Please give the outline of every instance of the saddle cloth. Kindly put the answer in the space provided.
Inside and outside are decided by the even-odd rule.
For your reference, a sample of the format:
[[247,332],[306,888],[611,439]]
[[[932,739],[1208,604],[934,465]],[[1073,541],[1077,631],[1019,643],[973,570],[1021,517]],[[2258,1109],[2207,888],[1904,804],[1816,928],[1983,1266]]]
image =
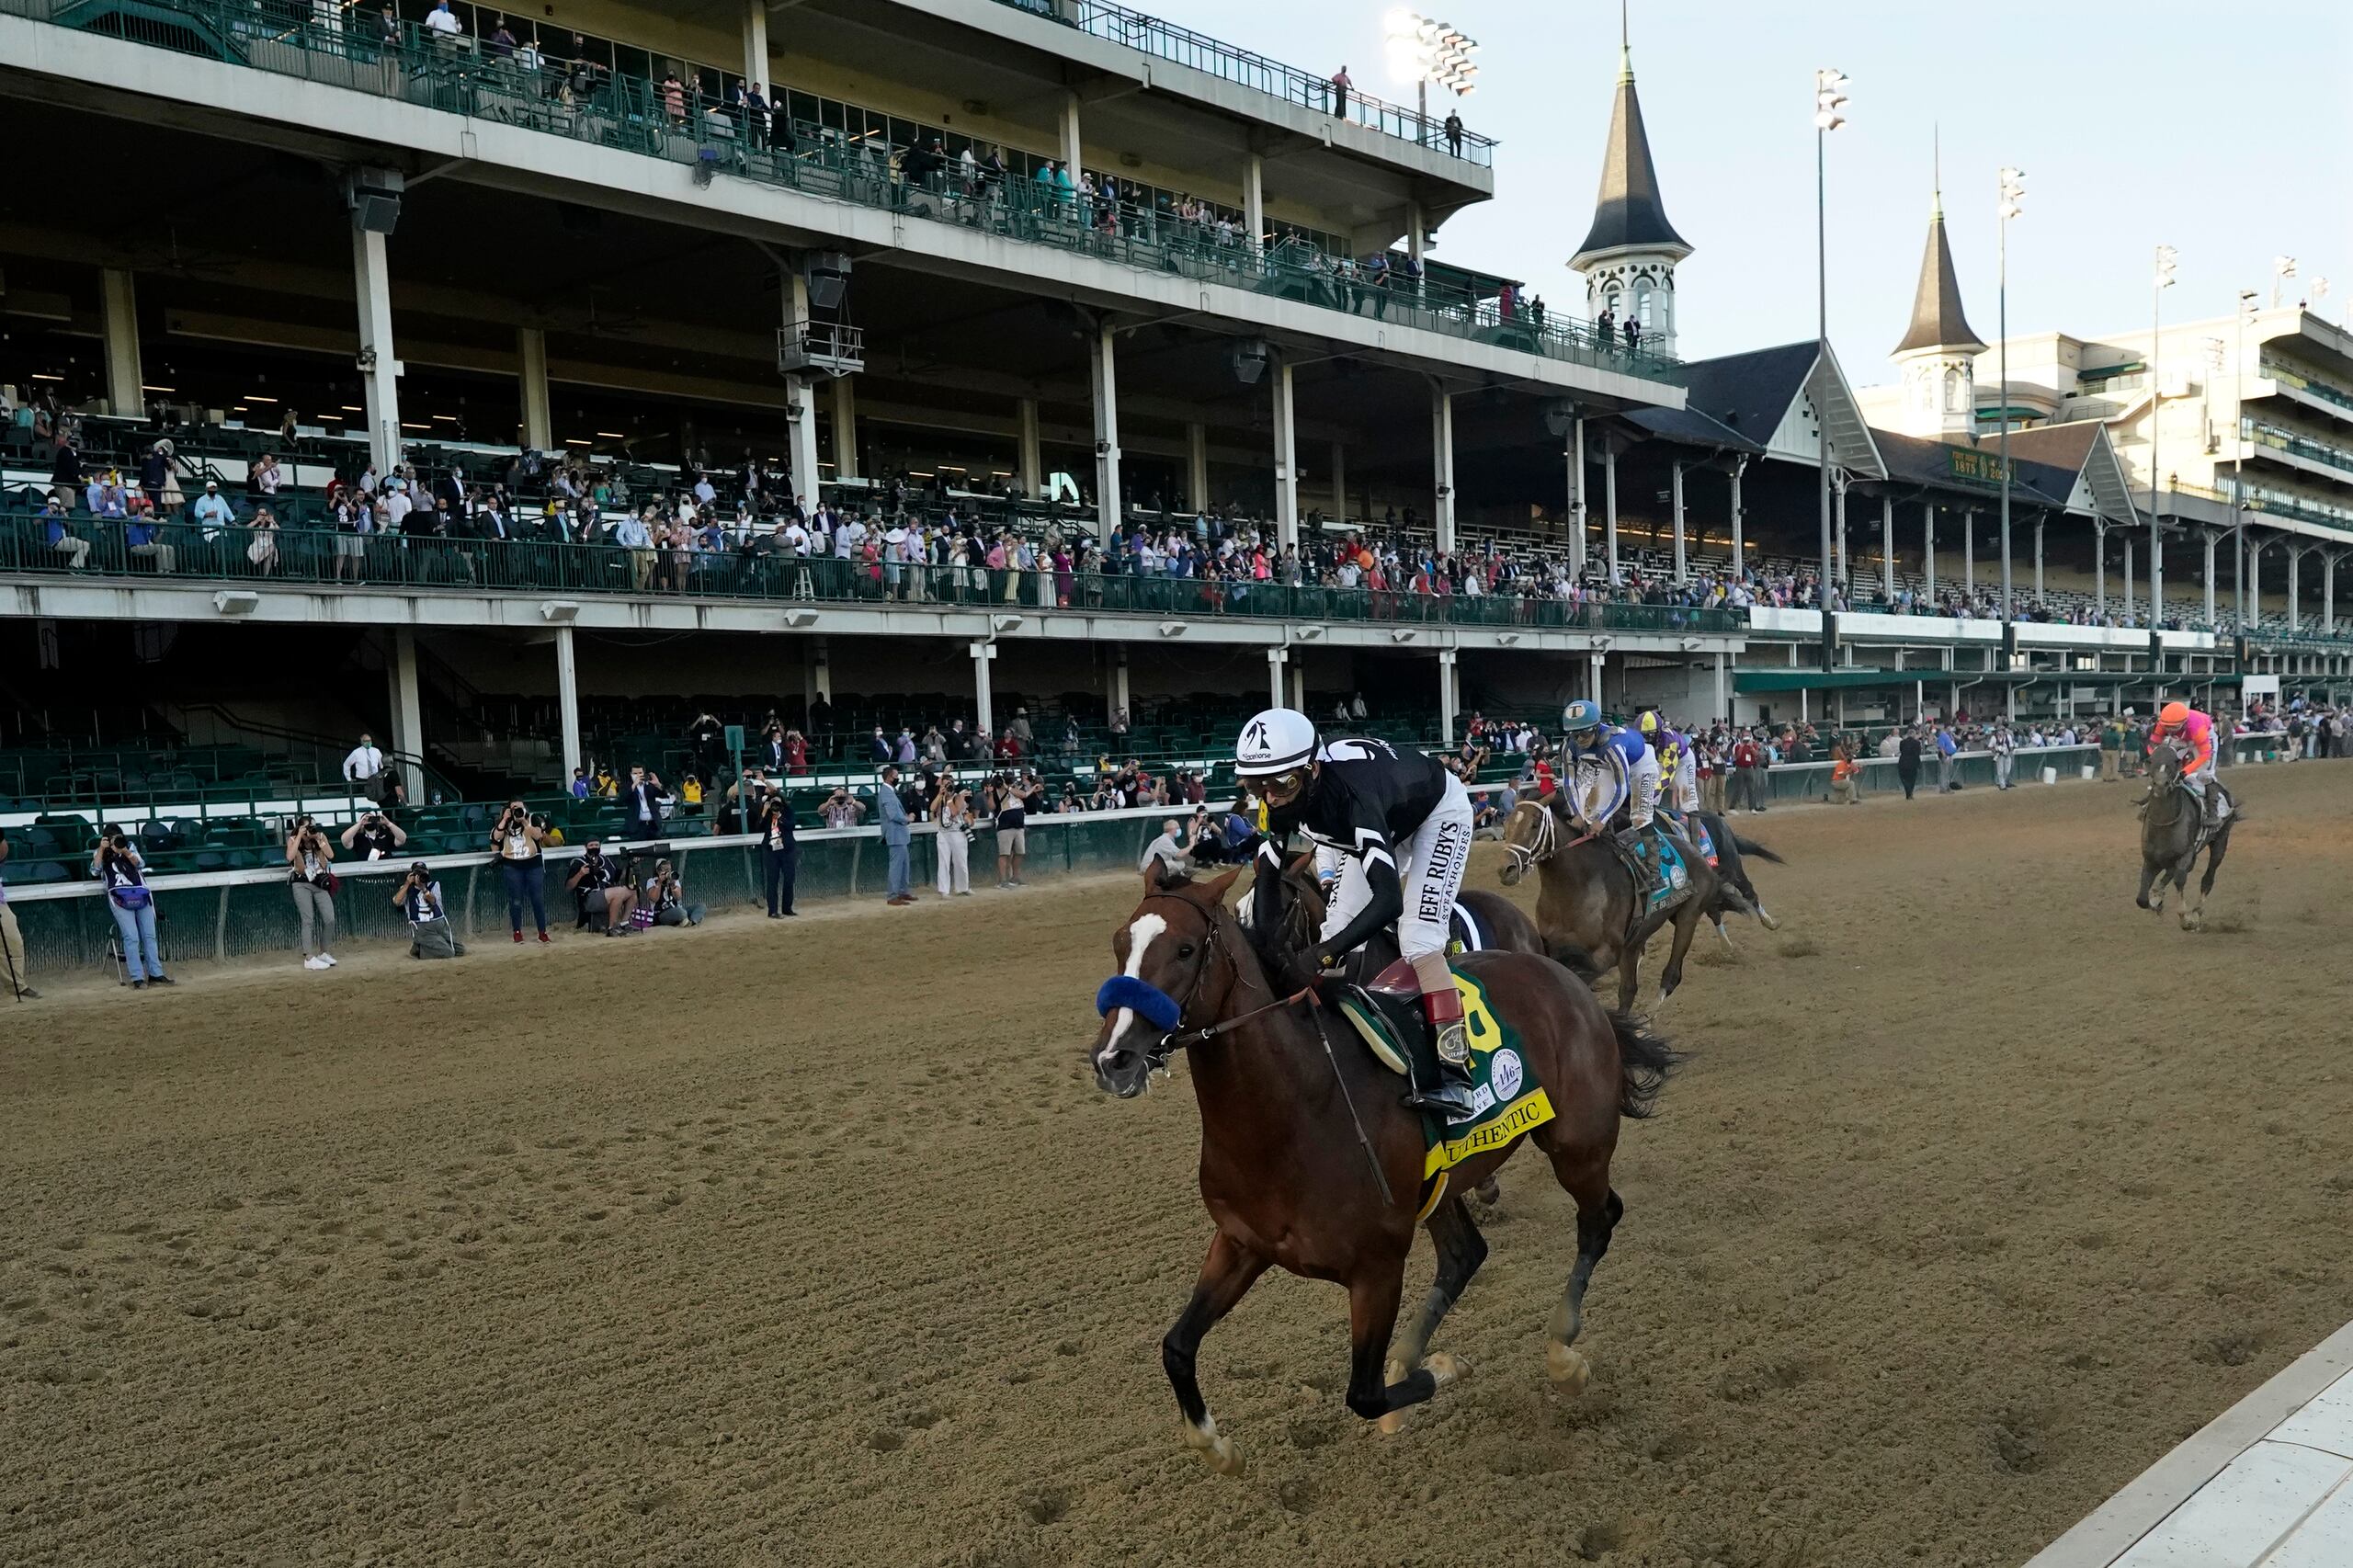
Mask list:
[[[1449,1123],[1424,1113],[1425,1182],[1473,1154],[1501,1146],[1553,1118],[1555,1112],[1544,1089],[1529,1069],[1519,1036],[1492,1007],[1481,983],[1457,971],[1452,975],[1462,1003],[1477,1114],[1469,1121]],[[1336,1005],[1376,1059],[1412,1085],[1434,1083],[1439,1067],[1421,1012],[1412,965],[1400,960],[1365,987],[1344,987]]]

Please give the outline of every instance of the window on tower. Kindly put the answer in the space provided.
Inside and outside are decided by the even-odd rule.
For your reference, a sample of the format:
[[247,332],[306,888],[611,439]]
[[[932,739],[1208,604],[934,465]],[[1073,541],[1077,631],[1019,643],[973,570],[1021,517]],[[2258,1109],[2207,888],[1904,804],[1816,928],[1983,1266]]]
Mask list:
[[1943,375],[1944,411],[1948,413],[1963,412],[1963,378],[1959,369],[1948,367]]

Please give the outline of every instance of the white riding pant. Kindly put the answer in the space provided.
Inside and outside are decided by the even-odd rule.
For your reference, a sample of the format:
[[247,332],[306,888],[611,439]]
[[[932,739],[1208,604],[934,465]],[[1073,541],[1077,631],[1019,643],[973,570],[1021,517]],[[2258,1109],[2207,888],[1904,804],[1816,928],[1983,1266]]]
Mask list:
[[1649,827],[1653,822],[1661,787],[1661,774],[1656,754],[1646,748],[1642,757],[1628,766],[1628,788],[1627,809],[1631,826],[1637,831]]
[[1701,805],[1697,779],[1697,763],[1689,755],[1679,759],[1669,790],[1672,807],[1678,812],[1688,812],[1701,810]]
[[[1449,937],[1450,915],[1466,871],[1473,813],[1469,795],[1459,779],[1449,775],[1443,799],[1411,836],[1393,846],[1404,906],[1396,929],[1402,957],[1419,961],[1443,955]],[[1361,857],[1335,849],[1344,861],[1338,881],[1329,896],[1320,938],[1335,936],[1370,903],[1371,893]]]

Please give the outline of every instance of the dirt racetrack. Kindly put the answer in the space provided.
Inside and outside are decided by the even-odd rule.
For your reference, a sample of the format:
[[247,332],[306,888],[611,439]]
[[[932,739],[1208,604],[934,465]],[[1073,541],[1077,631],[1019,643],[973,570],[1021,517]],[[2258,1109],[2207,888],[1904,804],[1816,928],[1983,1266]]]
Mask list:
[[1203,1347],[1203,1386],[1251,1470],[1221,1481],[1181,1448],[1155,1346],[1187,1293],[1208,1229],[1190,1180],[1198,1125],[1184,1074],[1138,1103],[1102,1098],[1080,1065],[1110,931],[1134,903],[1129,878],[934,905],[516,951],[501,942],[456,965],[351,957],[339,972],[189,971],[176,993],[67,986],[0,1017],[0,1558],[12,1563],[888,1564],[1614,1564],[1618,1568],[2015,1565],[2144,1465],[2347,1318],[2353,1162],[2345,912],[2353,858],[2353,765],[2236,769],[2250,811],[2200,937],[2133,910],[2130,786],[2080,785],[1738,819],[1793,862],[1760,874],[1785,931],[1736,926],[1737,960],[1711,952],[1660,1021],[1697,1059],[1620,1150],[1628,1215],[1587,1301],[1593,1388],[1572,1401],[1543,1380],[1541,1326],[1574,1252],[1570,1203],[1527,1155],[1506,1167],[1490,1263],[1438,1338],[1474,1371],[1387,1439],[1344,1410],[1345,1303],[1336,1289],[1269,1276]]

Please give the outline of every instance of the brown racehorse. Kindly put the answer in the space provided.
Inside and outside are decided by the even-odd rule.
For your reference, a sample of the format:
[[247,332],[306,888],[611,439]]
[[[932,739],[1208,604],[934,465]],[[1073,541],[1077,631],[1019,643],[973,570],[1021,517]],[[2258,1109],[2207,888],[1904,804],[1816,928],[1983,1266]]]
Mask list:
[[1641,955],[1651,937],[1670,922],[1675,926],[1671,951],[1660,979],[1662,1003],[1680,985],[1684,963],[1699,921],[1719,905],[1752,915],[1756,911],[1686,842],[1682,846],[1691,891],[1681,903],[1655,915],[1640,915],[1633,876],[1612,847],[1579,832],[1560,792],[1518,802],[1505,825],[1504,842],[1510,858],[1499,874],[1505,886],[1515,886],[1532,866],[1541,871],[1537,922],[1553,957],[1598,975],[1615,967],[1619,974],[1619,1009],[1631,1010],[1638,984]]
[[[1461,960],[1519,1037],[1529,1070],[1549,1094],[1556,1118],[1510,1143],[1463,1161],[1427,1220],[1438,1259],[1435,1284],[1392,1355],[1391,1345],[1421,1197],[1425,1145],[1419,1118],[1400,1104],[1400,1085],[1328,1011],[1278,995],[1267,971],[1291,960],[1270,950],[1266,958],[1223,901],[1238,871],[1199,884],[1154,868],[1146,873],[1144,897],[1111,943],[1120,972],[1097,998],[1106,1018],[1089,1054],[1097,1086],[1123,1099],[1139,1094],[1176,1049],[1188,1050],[1202,1127],[1199,1186],[1216,1230],[1189,1302],[1162,1341],[1163,1362],[1183,1415],[1182,1438],[1222,1474],[1240,1473],[1242,1456],[1208,1411],[1196,1377],[1199,1344],[1270,1265],[1347,1289],[1352,1353],[1347,1403],[1359,1416],[1375,1420],[1424,1401],[1465,1369],[1444,1354],[1423,1358],[1431,1335],[1485,1257],[1487,1248],[1457,1192],[1480,1181],[1525,1140],[1537,1144],[1578,1207],[1578,1253],[1563,1295],[1548,1321],[1547,1372],[1561,1384],[1581,1389],[1590,1367],[1575,1349],[1586,1285],[1624,1209],[1608,1178],[1621,1117],[1645,1116],[1676,1056],[1624,1015],[1606,1013],[1586,985],[1548,958],[1484,951]],[[1159,1022],[1111,1002],[1120,985],[1160,1014]]]

